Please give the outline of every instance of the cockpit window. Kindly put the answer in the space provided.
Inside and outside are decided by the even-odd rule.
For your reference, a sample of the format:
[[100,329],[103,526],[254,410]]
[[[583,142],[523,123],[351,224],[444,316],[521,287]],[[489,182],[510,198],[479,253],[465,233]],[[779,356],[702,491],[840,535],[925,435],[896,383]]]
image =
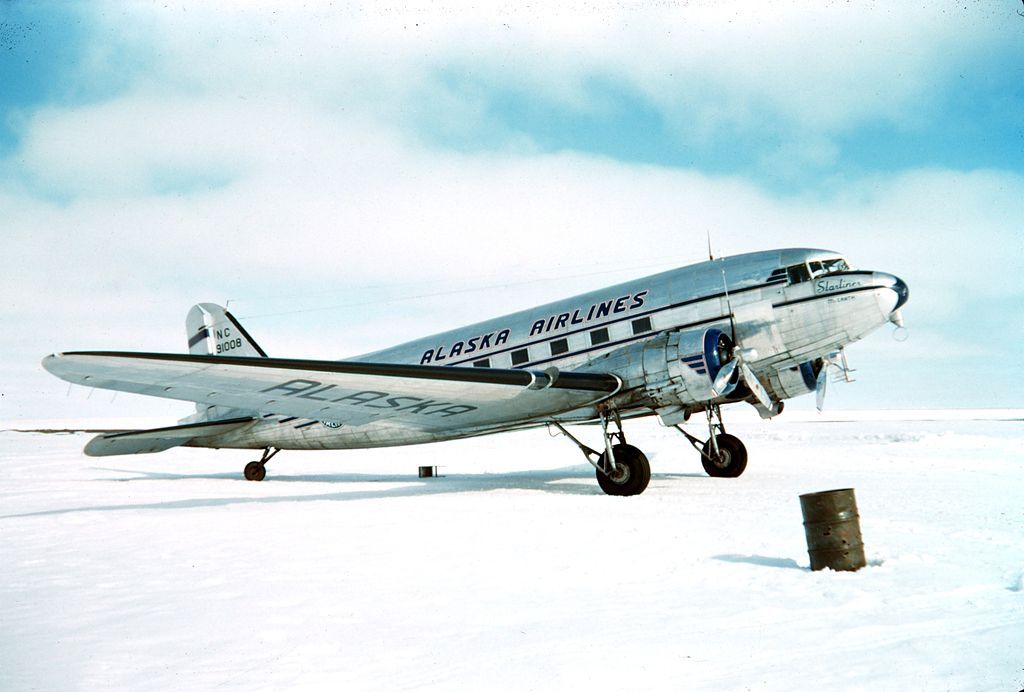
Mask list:
[[785,272],[790,284],[805,282],[822,275],[851,270],[848,264],[842,257],[823,260],[815,260],[800,264],[790,266],[782,270],[775,270],[779,272]]
[[821,262],[810,262],[812,276],[843,271],[849,271],[850,267],[844,259],[838,258],[824,260]]

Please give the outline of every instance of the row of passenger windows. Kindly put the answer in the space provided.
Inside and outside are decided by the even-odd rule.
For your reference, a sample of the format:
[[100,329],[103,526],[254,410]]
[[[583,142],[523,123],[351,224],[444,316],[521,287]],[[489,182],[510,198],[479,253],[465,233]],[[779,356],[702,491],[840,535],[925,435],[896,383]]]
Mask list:
[[[610,337],[608,327],[602,327],[590,331],[590,342],[593,347],[610,341]],[[631,321],[632,335],[638,335],[652,330],[652,323],[650,317],[644,317]],[[568,338],[561,338],[549,342],[550,356],[558,356],[569,352]],[[512,351],[511,355],[512,367],[522,365],[530,361],[529,347]],[[472,362],[474,367],[490,367],[490,358],[486,358]]]

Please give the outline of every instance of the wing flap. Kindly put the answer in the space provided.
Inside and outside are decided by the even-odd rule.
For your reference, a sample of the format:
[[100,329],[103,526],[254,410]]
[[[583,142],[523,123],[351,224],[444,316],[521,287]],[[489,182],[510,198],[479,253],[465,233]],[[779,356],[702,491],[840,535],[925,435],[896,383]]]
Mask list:
[[596,403],[619,390],[622,382],[614,375],[368,363],[358,362],[114,352],[73,352],[47,356],[42,365],[55,376],[80,385],[249,410],[265,414],[279,414],[356,426],[386,419],[420,430],[442,431],[532,420]]

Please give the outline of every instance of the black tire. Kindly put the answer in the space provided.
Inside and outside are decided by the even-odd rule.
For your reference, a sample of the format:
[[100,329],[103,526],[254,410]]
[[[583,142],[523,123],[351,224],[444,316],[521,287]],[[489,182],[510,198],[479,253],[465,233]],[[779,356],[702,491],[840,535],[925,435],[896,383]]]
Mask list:
[[244,469],[244,476],[246,480],[253,481],[260,481],[264,480],[266,473],[265,465],[257,461],[247,463]]
[[[640,449],[626,444],[616,444],[612,448],[616,464],[616,471],[610,476],[600,470],[596,471],[597,479],[600,487],[606,494],[616,496],[628,496],[637,495],[643,492],[649,484],[651,475],[649,461]],[[601,465],[607,468],[607,451],[601,456]]]
[[703,466],[708,475],[713,477],[734,478],[740,476],[745,470],[747,463],[747,451],[742,442],[734,436],[724,433],[716,436],[716,440],[719,451],[719,459],[711,459],[712,449],[710,441],[706,442],[702,450],[701,458]]

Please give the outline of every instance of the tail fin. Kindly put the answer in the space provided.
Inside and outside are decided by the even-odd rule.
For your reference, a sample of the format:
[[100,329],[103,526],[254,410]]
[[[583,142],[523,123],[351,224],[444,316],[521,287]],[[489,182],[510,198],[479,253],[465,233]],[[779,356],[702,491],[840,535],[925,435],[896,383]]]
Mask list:
[[226,355],[244,357],[267,357],[266,353],[251,337],[231,313],[221,306],[211,303],[201,303],[192,307],[186,318],[186,329],[190,354],[196,355]]
[[[252,338],[231,313],[221,306],[211,303],[201,303],[192,307],[186,318],[186,333],[188,340],[189,352],[194,355],[217,355],[247,357],[267,357],[266,353]],[[256,415],[252,412],[230,408],[197,403],[195,414],[179,421],[185,424],[191,424]],[[118,440],[118,448],[126,447],[126,440]]]

